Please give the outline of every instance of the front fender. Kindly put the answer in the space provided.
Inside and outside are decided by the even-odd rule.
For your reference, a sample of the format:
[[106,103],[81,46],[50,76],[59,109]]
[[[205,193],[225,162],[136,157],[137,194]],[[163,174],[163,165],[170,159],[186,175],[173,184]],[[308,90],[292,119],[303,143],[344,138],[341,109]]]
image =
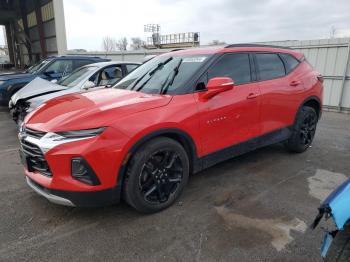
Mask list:
[[338,230],[343,230],[344,226],[350,219],[350,179],[339,186],[336,190],[331,193],[321,205],[319,209],[319,213],[311,227],[315,228],[324,215],[329,216],[332,218]]

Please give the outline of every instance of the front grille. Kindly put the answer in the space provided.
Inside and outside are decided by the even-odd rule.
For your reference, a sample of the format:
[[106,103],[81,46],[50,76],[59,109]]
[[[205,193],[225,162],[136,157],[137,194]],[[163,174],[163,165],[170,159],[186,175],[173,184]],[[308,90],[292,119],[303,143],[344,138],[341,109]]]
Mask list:
[[34,137],[39,139],[45,135],[46,133],[47,132],[38,131],[33,129],[25,128],[25,133],[29,136]]
[[49,167],[47,162],[41,150],[38,146],[23,139],[21,141],[21,148],[24,153],[26,156],[27,160],[28,168],[30,172],[36,171],[46,176],[52,177],[52,174]]

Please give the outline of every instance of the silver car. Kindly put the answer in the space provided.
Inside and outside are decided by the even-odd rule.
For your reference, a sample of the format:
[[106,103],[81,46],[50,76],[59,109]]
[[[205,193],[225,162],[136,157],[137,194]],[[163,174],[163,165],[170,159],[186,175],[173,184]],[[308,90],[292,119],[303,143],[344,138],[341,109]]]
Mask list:
[[67,76],[59,81],[51,82],[37,77],[32,81],[12,96],[9,105],[10,112],[14,120],[17,124],[21,123],[26,115],[43,103],[53,98],[64,95],[84,91],[92,89],[108,87],[112,86],[137,67],[141,63],[133,62],[115,62],[103,62],[86,65],[77,69]]

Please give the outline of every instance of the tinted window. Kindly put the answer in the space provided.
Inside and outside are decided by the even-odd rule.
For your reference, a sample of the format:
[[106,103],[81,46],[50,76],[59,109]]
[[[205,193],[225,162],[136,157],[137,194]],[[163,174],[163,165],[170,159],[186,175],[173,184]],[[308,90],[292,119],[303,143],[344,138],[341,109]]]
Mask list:
[[135,64],[128,64],[126,65],[127,73],[129,73],[135,69],[135,68],[139,66]]
[[250,82],[251,80],[249,57],[249,54],[240,54],[229,54],[224,56],[209,69],[208,74],[208,78],[219,77],[229,77],[233,79],[236,84],[241,84]]
[[75,68],[79,68],[80,67],[88,64],[95,63],[95,61],[89,60],[74,60],[74,66]]
[[299,63],[299,61],[291,55],[289,54],[280,54],[280,55],[282,58],[285,64],[286,72],[287,74],[293,70]]
[[56,74],[60,73],[64,73],[67,74],[72,72],[73,68],[73,61],[71,60],[57,60],[48,66],[48,68],[44,71],[47,72],[52,72]]
[[185,55],[171,56],[167,55],[158,56],[138,67],[114,86],[115,88],[126,89],[155,94],[159,93],[178,94],[182,92],[186,87],[185,83],[200,69],[210,56],[206,54],[200,55]]
[[284,64],[277,54],[256,54],[256,59],[259,71],[260,76],[260,80],[266,80],[273,79],[275,78],[284,76],[285,74]]

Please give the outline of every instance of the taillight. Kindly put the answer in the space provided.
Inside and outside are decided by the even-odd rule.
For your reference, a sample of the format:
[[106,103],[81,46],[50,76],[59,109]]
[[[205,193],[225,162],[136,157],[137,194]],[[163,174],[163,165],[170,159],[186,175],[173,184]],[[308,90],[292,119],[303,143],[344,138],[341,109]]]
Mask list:
[[317,78],[322,84],[324,81],[324,79],[322,75],[318,75]]

